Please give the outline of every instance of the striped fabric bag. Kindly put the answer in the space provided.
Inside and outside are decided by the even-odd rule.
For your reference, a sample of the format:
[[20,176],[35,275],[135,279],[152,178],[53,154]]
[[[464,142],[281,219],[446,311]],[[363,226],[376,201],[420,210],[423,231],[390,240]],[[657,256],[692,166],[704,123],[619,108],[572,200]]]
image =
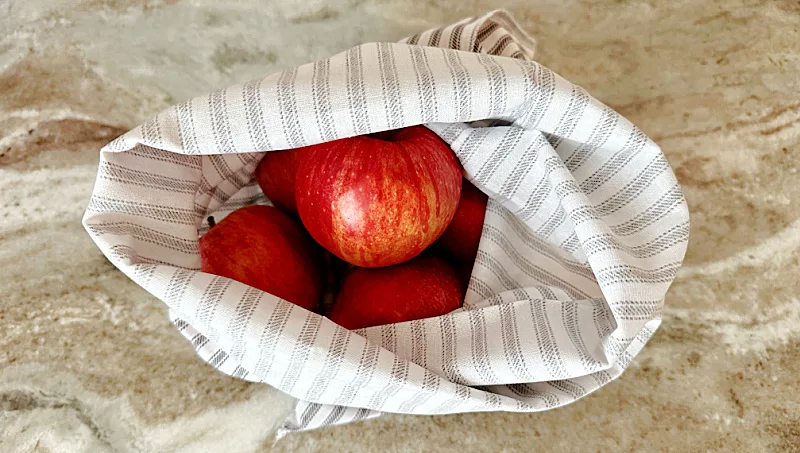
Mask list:
[[[486,411],[538,412],[571,403],[618,377],[659,326],[665,293],[681,264],[688,242],[689,216],[681,190],[660,148],[627,120],[574,85],[533,61],[534,43],[505,12],[497,11],[443,28],[427,31],[397,44],[369,42],[335,56],[203,96],[170,108],[102,148],[96,185],[82,223],[111,263],[168,306],[174,325],[194,344],[200,357],[223,373],[276,387],[300,400],[280,432],[284,433],[371,418],[383,413],[438,414]],[[198,237],[207,230],[206,216],[220,217],[242,206],[267,202],[252,176],[263,153],[423,123],[452,146],[470,181],[490,196],[479,252],[463,308],[441,317],[348,331],[321,316],[236,281],[199,272]]]

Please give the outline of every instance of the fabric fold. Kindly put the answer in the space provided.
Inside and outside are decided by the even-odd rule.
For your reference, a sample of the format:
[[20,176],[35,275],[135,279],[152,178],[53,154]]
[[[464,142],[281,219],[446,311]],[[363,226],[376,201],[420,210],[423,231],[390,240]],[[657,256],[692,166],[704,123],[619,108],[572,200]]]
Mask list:
[[[172,107],[108,144],[101,152],[97,181],[83,223],[93,240],[114,265],[168,306],[171,320],[207,363],[236,378],[267,383],[301,400],[281,433],[371,418],[383,413],[436,414],[488,411],[542,411],[573,402],[618,377],[659,326],[665,294],[683,259],[688,241],[688,211],[674,174],[657,145],[634,125],[578,87],[533,60],[534,43],[505,12],[498,11],[418,34],[399,43],[368,43],[322,60],[221,90]],[[263,153],[423,123],[449,144],[465,169],[465,176],[490,197],[478,255],[463,308],[449,315],[349,332],[323,317],[235,281],[199,272],[198,237],[207,230],[206,216],[222,217],[241,206],[267,202],[252,177]]]

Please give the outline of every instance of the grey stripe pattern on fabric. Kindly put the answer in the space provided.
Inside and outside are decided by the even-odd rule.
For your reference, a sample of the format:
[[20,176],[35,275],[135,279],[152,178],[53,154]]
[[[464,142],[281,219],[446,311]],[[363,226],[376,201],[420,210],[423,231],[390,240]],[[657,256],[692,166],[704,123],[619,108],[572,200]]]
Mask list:
[[[659,327],[665,294],[681,265],[688,244],[689,216],[680,186],[659,147],[634,125],[584,91],[533,60],[535,44],[504,11],[497,11],[417,34],[400,43],[366,43],[329,58],[211,93],[172,107],[108,144],[101,152],[97,182],[82,222],[88,233],[115,266],[167,305],[171,321],[206,363],[231,376],[276,387],[300,400],[278,434],[368,419],[384,413],[437,414],[490,411],[538,412],[569,404],[617,378]],[[462,308],[444,316],[353,331],[343,329],[326,318],[239,282],[199,272],[198,238],[208,229],[207,216],[223,217],[240,206],[267,202],[252,177],[262,153],[422,123],[449,143],[469,179],[490,197],[478,254]]]

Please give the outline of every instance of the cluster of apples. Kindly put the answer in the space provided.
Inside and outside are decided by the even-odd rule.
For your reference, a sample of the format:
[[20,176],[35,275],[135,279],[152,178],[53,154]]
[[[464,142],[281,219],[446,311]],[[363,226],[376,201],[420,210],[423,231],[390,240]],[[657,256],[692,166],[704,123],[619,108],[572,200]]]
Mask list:
[[462,178],[461,167],[449,146],[424,126],[415,126],[396,130],[348,138],[296,149],[267,153],[256,170],[256,180],[275,207],[256,205],[234,211],[199,239],[203,271],[237,280],[312,311],[320,310],[323,293],[335,294],[335,301],[327,316],[345,328],[354,329],[443,315],[460,307],[478,249],[487,201],[486,195]]

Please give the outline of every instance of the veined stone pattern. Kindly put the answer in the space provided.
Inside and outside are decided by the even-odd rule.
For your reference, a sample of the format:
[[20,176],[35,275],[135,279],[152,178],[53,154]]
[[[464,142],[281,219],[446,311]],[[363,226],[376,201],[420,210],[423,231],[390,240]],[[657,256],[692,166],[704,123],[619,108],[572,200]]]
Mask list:
[[[235,1],[189,0],[5,0],[0,5],[0,269],[0,452],[393,451],[798,451],[800,436],[800,112],[800,7],[796,1],[519,1],[337,0]],[[528,414],[487,413],[436,417],[388,416],[371,421],[289,436],[273,446],[273,432],[293,402],[265,385],[251,385],[219,374],[199,360],[167,320],[164,306],[107,262],[79,224],[95,179],[99,147],[169,105],[199,94],[330,55],[366,41],[389,41],[504,6],[538,42],[537,60],[588,91],[635,123],[661,146],[681,183],[692,213],[691,240],[685,263],[667,297],[664,324],[622,378],[577,403],[551,412]]]

